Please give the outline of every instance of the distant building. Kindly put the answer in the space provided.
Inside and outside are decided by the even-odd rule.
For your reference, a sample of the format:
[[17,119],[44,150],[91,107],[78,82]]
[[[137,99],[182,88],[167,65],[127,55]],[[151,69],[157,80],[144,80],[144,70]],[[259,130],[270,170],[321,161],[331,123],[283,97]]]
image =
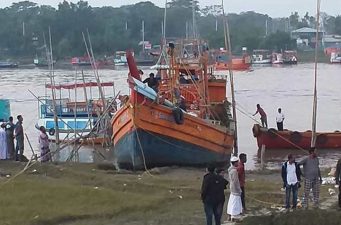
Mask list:
[[322,40],[323,45],[324,49],[326,55],[330,55],[333,52],[340,52],[341,50],[341,35],[324,35],[323,39]]
[[[297,46],[299,49],[314,48],[315,48],[316,40],[316,34],[317,30],[312,28],[306,27],[304,27],[299,29],[291,31],[291,37],[296,40]],[[324,35],[324,33],[323,31],[319,31],[319,36],[318,40],[321,44],[322,43],[322,39]]]

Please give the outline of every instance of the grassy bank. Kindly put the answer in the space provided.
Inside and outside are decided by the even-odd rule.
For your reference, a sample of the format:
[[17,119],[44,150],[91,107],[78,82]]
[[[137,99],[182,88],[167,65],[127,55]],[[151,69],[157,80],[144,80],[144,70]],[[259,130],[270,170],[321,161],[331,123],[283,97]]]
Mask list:
[[[5,176],[9,174],[12,176],[24,168],[23,164],[12,162],[0,162],[0,168],[2,176],[0,180],[0,218],[1,224],[16,225],[121,225],[159,224],[168,225],[205,225],[205,218],[200,199],[200,190],[204,169],[192,169],[170,168],[152,170],[151,174],[140,172],[119,172],[112,170],[104,170],[93,164],[35,165],[21,175],[12,180]],[[247,175],[247,203],[251,215],[259,215],[274,212],[283,204],[284,193],[280,191],[281,184],[279,171],[267,171],[263,172],[252,172]],[[322,201],[329,198],[327,191],[328,187],[323,187],[322,194]],[[264,220],[271,221],[271,218],[264,217]],[[225,212],[223,220],[227,219]],[[246,225],[249,220],[245,220]]]

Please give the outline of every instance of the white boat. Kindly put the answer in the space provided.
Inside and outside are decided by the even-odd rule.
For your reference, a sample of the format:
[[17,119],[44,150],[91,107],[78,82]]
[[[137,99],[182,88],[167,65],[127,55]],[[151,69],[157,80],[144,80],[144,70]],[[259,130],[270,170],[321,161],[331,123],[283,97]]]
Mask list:
[[117,51],[115,52],[114,65],[117,66],[127,66],[128,64],[127,65],[126,52],[124,51]]
[[271,62],[271,55],[269,51],[267,50],[254,50],[252,56],[252,64],[271,64],[272,60]]
[[341,63],[341,52],[332,52],[330,58],[330,62],[333,63]]
[[272,56],[272,64],[283,64],[283,54],[279,53],[273,53]]

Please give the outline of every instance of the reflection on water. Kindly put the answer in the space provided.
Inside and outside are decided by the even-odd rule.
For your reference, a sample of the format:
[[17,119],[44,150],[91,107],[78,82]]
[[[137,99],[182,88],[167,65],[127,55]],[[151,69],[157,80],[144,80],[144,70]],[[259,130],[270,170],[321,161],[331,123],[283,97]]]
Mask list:
[[[277,108],[281,107],[285,116],[284,127],[288,129],[302,131],[311,129],[312,107],[312,95],[314,68],[314,64],[300,64],[296,66],[270,67],[256,67],[250,72],[235,72],[235,83],[237,110],[239,150],[248,154],[247,169],[253,169],[259,162],[256,140],[253,136],[251,130],[254,123],[254,119],[259,120],[259,116],[251,117],[256,110],[256,104],[260,103],[267,114],[269,126],[276,127],[275,119]],[[0,98],[6,98],[11,100],[11,108],[13,117],[21,113],[24,117],[24,125],[25,131],[28,135],[33,148],[37,149],[38,141],[38,132],[34,127],[38,117],[37,101],[27,90],[31,90],[37,96],[50,95],[49,90],[45,90],[44,85],[49,82],[49,71],[40,69],[16,69],[14,70],[0,70]],[[318,112],[317,131],[333,131],[341,129],[341,107],[339,103],[341,99],[341,91],[339,87],[341,80],[341,65],[320,64],[319,68],[318,89]],[[127,77],[127,70],[122,68],[118,70],[100,70],[99,74],[102,82],[115,82],[114,89],[106,91],[106,96],[111,96],[115,93],[128,94]],[[80,160],[89,162],[95,159],[101,159],[107,155],[109,150],[101,149],[97,146],[97,150],[92,147],[83,147],[79,153]],[[266,150],[267,167],[276,168],[286,159],[288,151],[274,151]],[[76,72],[81,73],[75,70],[56,70],[55,75],[56,83],[74,82]],[[331,151],[327,152],[320,150],[321,165],[332,165],[341,155],[338,151]],[[84,71],[86,81],[95,81],[93,71],[89,70]],[[73,148],[71,147],[58,157],[63,159],[68,157]],[[64,91],[56,94],[64,97],[73,96],[73,92]],[[28,157],[32,154],[26,142],[25,153]],[[305,154],[299,150],[295,150],[291,153],[301,156]],[[91,89],[93,97],[99,96],[96,88]],[[82,96],[83,89],[77,93],[79,100]],[[150,72],[148,68],[144,68],[145,76]],[[77,78],[82,83],[82,78],[80,74]]]

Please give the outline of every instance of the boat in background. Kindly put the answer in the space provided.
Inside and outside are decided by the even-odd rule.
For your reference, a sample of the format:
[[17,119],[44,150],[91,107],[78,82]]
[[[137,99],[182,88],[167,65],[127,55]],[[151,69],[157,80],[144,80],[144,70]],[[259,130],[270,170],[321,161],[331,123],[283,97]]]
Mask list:
[[73,57],[71,60],[71,64],[74,66],[91,66],[91,62],[89,57],[88,56],[84,56],[82,57]]
[[283,52],[283,64],[287,64],[291,65],[299,63],[298,62],[297,51],[291,50],[287,50]]
[[251,57],[246,53],[246,49],[243,48],[243,55],[239,57],[237,56],[233,56],[232,60],[228,58],[227,51],[223,49],[221,49],[218,51],[214,52],[215,58],[216,58],[215,69],[218,71],[225,70],[229,70],[230,65],[232,65],[232,70],[242,71],[249,70],[251,65]]
[[18,68],[18,64],[13,62],[7,61],[0,61],[0,68]]
[[206,166],[211,162],[225,167],[229,161],[234,143],[234,123],[230,110],[230,104],[226,99],[226,77],[220,78],[213,75],[214,60],[208,59],[207,45],[205,41],[187,39],[168,42],[168,47],[164,47],[162,55],[168,56],[163,62],[169,62],[169,64],[159,68],[160,78],[158,92],[142,82],[135,62],[131,53],[127,52],[127,59],[130,73],[129,78],[130,95],[112,119],[113,137],[113,157],[120,168],[137,169],[144,169],[157,166],[170,166],[174,165],[189,166]]
[[272,64],[283,64],[284,62],[282,53],[273,53],[271,59]]
[[330,57],[330,62],[333,63],[341,63],[341,51],[337,52],[331,52]]
[[253,50],[252,59],[252,64],[271,64],[271,54],[269,50],[259,49],[257,50]]
[[[80,142],[99,144],[103,145],[109,141],[107,125],[104,123],[97,123],[97,121],[104,111],[103,102],[101,99],[90,98],[89,100],[73,100],[69,98],[61,98],[55,99],[56,111],[58,122],[59,140],[62,142],[71,142],[78,138]],[[53,103],[52,99],[44,96],[38,98],[38,111],[39,118],[36,127],[44,126],[49,132],[50,140],[52,141],[56,141],[56,130],[54,118]],[[60,90],[64,89],[69,91],[78,88],[84,89],[88,87],[98,87],[97,82],[90,82],[86,83],[64,84],[54,86],[46,85],[46,88],[51,89]],[[110,82],[101,83],[101,87],[112,87],[114,83]],[[107,98],[105,103],[110,102]],[[97,132],[90,132],[93,130]],[[62,96],[61,92],[59,96]],[[112,111],[116,111],[113,108]]]
[[7,99],[0,99],[0,122],[8,121],[8,119],[11,115],[10,106],[10,101]]
[[[259,124],[255,124],[252,129],[253,135],[257,140],[257,144],[259,149],[264,145],[266,149],[297,149],[299,148],[304,149],[308,149],[311,147],[312,131],[307,131],[303,132],[293,131],[289,130],[279,131],[273,128],[268,129],[260,126]],[[341,149],[341,131],[336,131],[334,132],[320,132],[316,133],[316,147],[320,149]]]
[[[116,51],[114,55],[114,65],[117,66],[127,66],[128,64],[127,65],[126,52],[124,51]],[[134,54],[133,52],[132,54]]]

